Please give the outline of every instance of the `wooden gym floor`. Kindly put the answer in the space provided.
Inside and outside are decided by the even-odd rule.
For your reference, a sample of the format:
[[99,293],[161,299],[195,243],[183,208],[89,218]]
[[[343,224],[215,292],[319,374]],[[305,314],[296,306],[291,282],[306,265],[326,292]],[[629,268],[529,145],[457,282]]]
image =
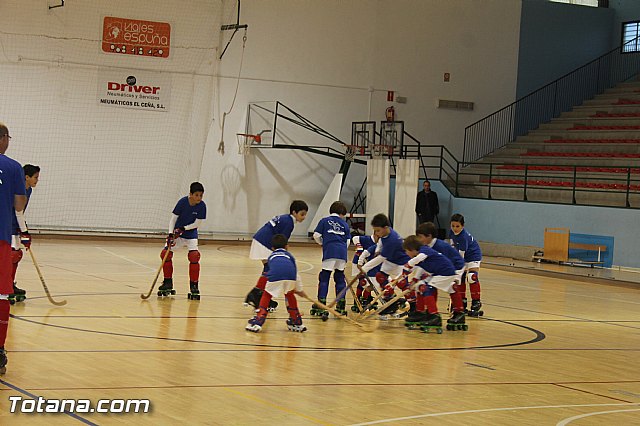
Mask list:
[[[300,302],[309,331],[302,334],[286,331],[284,302],[258,335],[243,330],[252,312],[241,303],[261,270],[259,263],[248,259],[249,244],[211,243],[202,246],[201,301],[188,301],[186,295],[188,284],[186,251],[174,253],[176,297],[160,300],[154,295],[147,301],[140,300],[140,293],[147,292],[159,264],[160,243],[110,241],[40,240],[32,245],[53,298],[69,300],[65,307],[52,306],[46,299],[30,257],[24,256],[18,272],[18,284],[28,291],[29,300],[13,306],[7,348],[9,355],[8,372],[0,379],[0,425],[132,424],[139,425],[188,424],[225,425],[271,424],[284,425],[414,424],[551,425],[640,424],[640,370],[637,363],[640,347],[640,288],[606,285],[485,268],[481,272],[485,318],[468,320],[469,332],[424,333],[406,330],[401,320],[385,321],[375,333],[366,333],[335,317],[324,323],[308,315],[310,303]],[[67,399],[150,399],[150,414],[10,414],[10,395],[26,398]],[[310,245],[292,245],[308,294],[315,294],[321,249]],[[446,309],[446,297],[440,295],[440,309]]]

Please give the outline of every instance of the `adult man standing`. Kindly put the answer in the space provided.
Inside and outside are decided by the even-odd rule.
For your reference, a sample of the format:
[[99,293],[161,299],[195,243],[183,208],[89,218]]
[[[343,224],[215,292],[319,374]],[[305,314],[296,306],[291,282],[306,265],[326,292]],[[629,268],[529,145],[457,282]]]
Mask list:
[[423,185],[423,191],[419,191],[417,195],[415,211],[418,217],[419,223],[430,222],[434,222],[435,217],[439,214],[439,206],[438,197],[436,193],[430,189],[430,182],[426,179]]
[[23,211],[26,204],[26,190],[24,173],[20,163],[4,155],[8,147],[11,138],[7,126],[0,122],[0,376],[6,372],[7,357],[4,347],[8,328],[10,305],[8,296],[13,293],[12,266],[11,255],[12,223],[15,213]]

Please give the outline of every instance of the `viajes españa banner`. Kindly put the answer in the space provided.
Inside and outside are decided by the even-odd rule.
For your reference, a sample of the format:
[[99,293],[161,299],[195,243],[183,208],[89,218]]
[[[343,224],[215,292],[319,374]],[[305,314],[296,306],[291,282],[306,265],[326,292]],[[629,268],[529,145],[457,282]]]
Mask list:
[[170,50],[170,39],[171,27],[169,23],[138,20],[115,17],[105,17],[103,21],[102,50],[107,53],[111,53],[142,56],[148,56],[168,58]]
[[122,108],[128,108],[147,111],[168,112],[171,94],[171,74],[157,73],[147,71],[112,69],[100,69],[98,74],[97,91],[97,100],[100,105]]

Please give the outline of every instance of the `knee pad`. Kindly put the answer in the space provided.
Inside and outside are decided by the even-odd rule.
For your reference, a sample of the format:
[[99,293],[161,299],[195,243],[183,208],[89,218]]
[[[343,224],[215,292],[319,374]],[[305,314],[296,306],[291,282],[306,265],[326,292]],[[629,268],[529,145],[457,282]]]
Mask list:
[[12,249],[11,254],[11,260],[13,264],[18,264],[22,258],[23,257],[23,253],[22,249],[16,249],[18,250]]
[[376,281],[382,286],[386,284],[387,282],[388,276],[386,273],[382,272],[378,272],[375,276]]
[[188,258],[189,262],[193,264],[198,263],[201,257],[201,255],[199,251],[197,250],[192,250],[188,252]]
[[323,269],[320,272],[318,277],[320,282],[329,282],[331,274],[331,271]]
[[478,272],[476,271],[468,271],[466,275],[466,283],[468,283],[470,285],[477,283],[479,281],[478,276]]
[[[171,261],[173,256],[173,252],[171,250],[168,255],[165,261],[165,262],[169,262]],[[167,249],[163,249],[160,255],[161,259],[164,259],[164,257],[167,251]]]

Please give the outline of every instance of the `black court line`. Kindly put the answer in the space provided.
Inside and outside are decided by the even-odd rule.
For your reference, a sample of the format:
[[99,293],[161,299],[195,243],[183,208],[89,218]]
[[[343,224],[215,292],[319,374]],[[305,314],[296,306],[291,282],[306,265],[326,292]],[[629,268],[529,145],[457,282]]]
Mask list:
[[579,392],[584,393],[591,395],[602,397],[613,400],[628,403],[632,403],[635,401],[629,401],[618,398],[608,396],[597,393],[579,389],[564,385],[556,383],[553,383],[555,386],[566,389]]
[[[33,400],[38,400],[39,396],[33,394],[29,392],[10,383],[0,379],[0,383],[22,394],[27,396]],[[94,426],[98,426],[98,424],[92,422],[74,413],[69,412],[65,410],[64,412],[59,414],[65,414],[79,421],[88,425]]]
[[[483,321],[493,321],[528,330],[536,336],[528,340],[494,345],[463,347],[431,348],[350,348],[328,347],[296,346],[264,344],[246,343],[237,343],[229,342],[174,338],[131,334],[84,329],[76,327],[58,325],[45,323],[17,316],[11,315],[13,319],[43,326],[73,331],[114,336],[156,340],[194,343],[213,344],[227,346],[236,346],[254,348],[268,348],[272,350],[290,350],[294,349],[304,351],[328,351],[359,352],[372,351],[395,352],[428,351],[451,351],[458,350],[491,349],[520,346],[536,343],[545,339],[546,335],[540,331],[524,325],[484,317]],[[463,331],[457,331],[454,333],[466,333]]]
[[218,388],[274,388],[339,387],[388,387],[392,386],[399,387],[409,387],[458,386],[559,386],[569,384],[579,385],[580,384],[616,384],[639,383],[639,380],[629,381],[592,381],[570,382],[486,382],[464,383],[441,382],[431,383],[320,383],[276,384],[257,383],[249,384],[225,384],[203,385],[164,385],[130,386],[81,387],[32,388],[33,391],[55,391],[78,390],[111,390],[142,389],[207,388],[213,389]]

